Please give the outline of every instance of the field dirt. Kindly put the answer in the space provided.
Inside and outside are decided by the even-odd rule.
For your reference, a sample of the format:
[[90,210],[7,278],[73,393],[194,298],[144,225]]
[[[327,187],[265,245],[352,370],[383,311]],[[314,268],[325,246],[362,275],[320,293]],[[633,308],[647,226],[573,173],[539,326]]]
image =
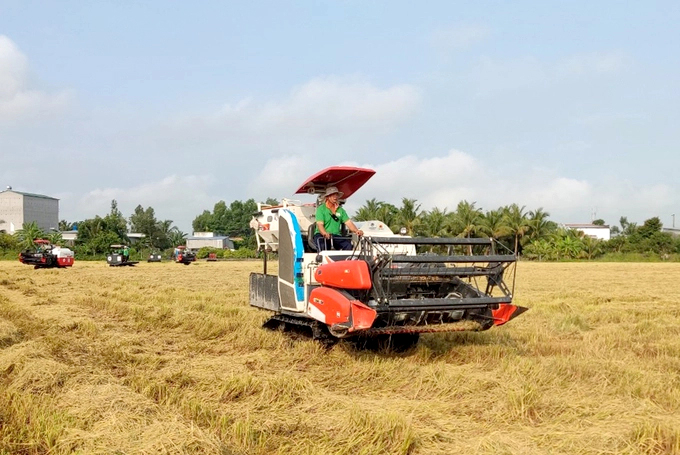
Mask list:
[[260,328],[268,314],[248,306],[248,272],[261,270],[260,262],[201,262],[186,266],[171,263],[141,264],[134,268],[111,268],[102,263],[77,262],[70,270],[35,270],[16,262],[0,261],[0,454],[451,454],[455,453],[508,454],[680,454],[680,264],[582,263],[519,263],[515,301],[531,310],[506,325],[485,332],[424,335],[416,348],[404,354],[358,351],[346,342],[327,349],[312,340]]

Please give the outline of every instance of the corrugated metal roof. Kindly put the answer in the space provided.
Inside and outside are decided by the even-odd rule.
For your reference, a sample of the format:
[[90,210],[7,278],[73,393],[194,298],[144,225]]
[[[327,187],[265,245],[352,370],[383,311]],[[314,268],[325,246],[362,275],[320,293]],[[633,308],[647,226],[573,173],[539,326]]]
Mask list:
[[13,190],[6,190],[0,191],[0,193],[9,192],[26,196],[40,198],[55,200],[59,200],[60,199],[44,195],[32,193],[22,192],[18,191],[11,189]]

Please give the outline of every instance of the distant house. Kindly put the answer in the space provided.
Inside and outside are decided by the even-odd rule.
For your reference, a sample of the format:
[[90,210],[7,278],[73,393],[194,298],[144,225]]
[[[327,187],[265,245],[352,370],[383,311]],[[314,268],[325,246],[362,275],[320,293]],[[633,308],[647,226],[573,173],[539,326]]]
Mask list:
[[74,245],[77,238],[78,231],[76,230],[73,230],[69,231],[61,231],[61,235],[63,240],[65,244],[73,246]]
[[0,192],[0,230],[12,234],[18,230],[22,229],[22,225],[25,223],[35,222],[39,228],[47,232],[58,229],[59,219],[59,199],[38,194],[15,191],[9,185],[7,189]]
[[215,235],[215,232],[194,232],[192,237],[188,237],[186,240],[186,247],[192,251],[196,251],[204,247],[219,249],[227,249],[234,250],[234,242],[227,236]]
[[671,234],[672,235],[676,237],[679,237],[680,235],[680,229],[676,228],[662,228],[662,232]]
[[604,240],[609,240],[611,237],[611,233],[609,225],[596,225],[588,223],[576,224],[564,224],[563,227],[570,229],[574,229],[583,232],[586,236],[597,239]]
[[128,233],[127,236],[130,241],[130,244],[133,245],[140,241],[141,239],[145,237],[145,234],[139,233]]

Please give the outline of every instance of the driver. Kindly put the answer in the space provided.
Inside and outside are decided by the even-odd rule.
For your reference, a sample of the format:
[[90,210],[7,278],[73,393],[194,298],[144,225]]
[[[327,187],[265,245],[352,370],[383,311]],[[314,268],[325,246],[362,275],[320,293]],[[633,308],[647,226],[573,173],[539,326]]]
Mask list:
[[316,222],[314,241],[318,252],[329,249],[344,250],[352,250],[352,245],[350,239],[345,237],[340,237],[342,224],[346,225],[350,232],[355,233],[359,236],[363,236],[363,231],[357,228],[354,223],[350,220],[346,211],[340,206],[339,201],[343,194],[334,185],[327,188],[324,194],[324,202],[317,207],[315,218]]

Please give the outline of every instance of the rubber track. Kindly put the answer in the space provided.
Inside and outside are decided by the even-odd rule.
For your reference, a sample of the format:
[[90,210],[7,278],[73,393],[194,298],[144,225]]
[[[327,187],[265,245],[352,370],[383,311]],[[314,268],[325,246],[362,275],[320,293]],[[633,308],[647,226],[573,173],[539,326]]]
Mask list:
[[[423,333],[453,332],[458,331],[479,331],[483,329],[480,323],[474,321],[467,320],[455,323],[431,325],[417,326],[395,326],[380,328],[373,328],[356,332],[355,335],[368,336],[390,334]],[[323,325],[316,320],[304,318],[298,318],[281,314],[276,314],[269,319],[300,326],[306,326],[312,329],[314,339],[324,340],[339,340],[339,338],[334,337],[325,330],[322,329]]]

